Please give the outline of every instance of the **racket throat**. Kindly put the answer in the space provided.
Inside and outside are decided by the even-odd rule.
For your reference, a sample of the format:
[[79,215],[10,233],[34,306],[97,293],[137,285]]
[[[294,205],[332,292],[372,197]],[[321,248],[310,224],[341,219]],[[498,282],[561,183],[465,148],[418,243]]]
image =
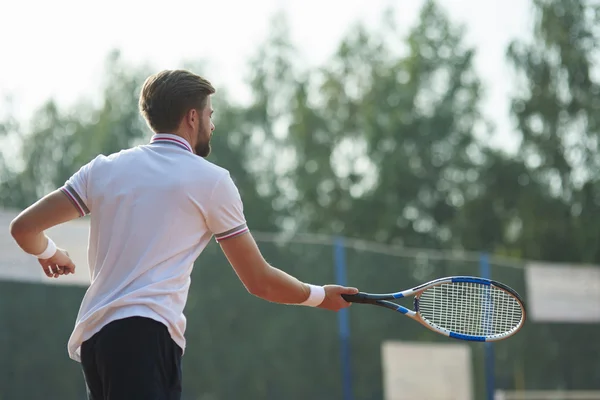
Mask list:
[[392,302],[383,300],[377,300],[376,304],[393,310],[401,313],[412,318],[416,318],[418,314],[414,311],[402,306]]
[[398,306],[398,307],[397,311],[402,313],[411,318],[416,319],[417,317],[417,313],[414,311],[401,306]]

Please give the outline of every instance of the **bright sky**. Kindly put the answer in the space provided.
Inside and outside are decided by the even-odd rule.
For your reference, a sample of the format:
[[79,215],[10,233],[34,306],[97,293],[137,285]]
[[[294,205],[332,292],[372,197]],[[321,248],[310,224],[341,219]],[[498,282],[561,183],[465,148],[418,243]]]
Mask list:
[[[243,100],[247,60],[267,35],[271,16],[282,7],[287,13],[294,43],[309,65],[321,65],[332,53],[353,22],[362,21],[372,26],[378,22],[385,8],[394,3],[398,23],[403,32],[415,23],[422,0],[212,0],[171,0],[166,3],[135,0],[108,0],[93,3],[76,0],[21,0],[1,2],[0,9],[0,97],[14,95],[14,107],[19,116],[29,119],[34,109],[46,100],[53,97],[66,107],[80,98],[95,95],[102,79],[103,62],[110,49],[119,48],[127,60],[136,64],[149,63],[157,69],[180,67],[183,60],[210,60],[205,73],[217,87],[227,87],[230,93]],[[505,60],[506,44],[515,37],[528,37],[530,30],[530,0],[438,0],[440,5],[449,12],[454,22],[465,24],[468,32],[467,41],[478,49],[476,67],[486,86],[485,111],[502,132],[511,132],[508,116],[508,95],[511,90],[509,68]],[[507,146],[507,133],[498,137]]]

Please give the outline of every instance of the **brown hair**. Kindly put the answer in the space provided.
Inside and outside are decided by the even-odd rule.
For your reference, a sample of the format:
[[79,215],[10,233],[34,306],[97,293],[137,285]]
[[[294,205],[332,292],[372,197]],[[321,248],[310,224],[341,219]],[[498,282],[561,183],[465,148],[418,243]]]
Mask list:
[[185,70],[164,70],[147,78],[142,87],[139,100],[139,108],[142,115],[150,127],[155,132],[171,132],[178,128],[181,118],[191,109],[202,110],[206,104],[208,96],[214,94],[215,90],[209,81],[197,75]]

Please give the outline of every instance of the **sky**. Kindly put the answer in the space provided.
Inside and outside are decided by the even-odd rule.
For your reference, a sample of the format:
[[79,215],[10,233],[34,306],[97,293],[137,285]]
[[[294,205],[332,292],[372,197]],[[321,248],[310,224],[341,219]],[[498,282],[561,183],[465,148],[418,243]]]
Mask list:
[[[171,0],[167,3],[145,0],[108,0],[93,3],[74,0],[17,0],[0,2],[0,98],[10,95],[13,99],[13,111],[20,119],[31,120],[36,108],[51,97],[67,108],[82,99],[98,95],[105,59],[110,50],[118,48],[129,63],[141,65],[147,63],[156,69],[181,67],[184,60],[207,60],[206,75],[216,87],[225,87],[234,98],[244,101],[247,61],[267,36],[272,16],[281,9],[287,14],[292,40],[308,66],[322,65],[332,55],[340,41],[357,21],[375,27],[386,8],[393,4],[398,28],[404,33],[415,24],[423,0],[254,0],[250,2],[239,0]],[[511,71],[505,59],[506,47],[510,40],[529,37],[531,29],[531,8],[529,0],[438,0],[438,4],[448,12],[453,22],[465,25],[467,32],[466,41],[477,49],[476,68],[485,85],[484,112],[496,125],[499,133],[495,142],[510,150],[515,144],[510,135],[513,129],[508,113],[509,96],[514,88],[511,84]]]

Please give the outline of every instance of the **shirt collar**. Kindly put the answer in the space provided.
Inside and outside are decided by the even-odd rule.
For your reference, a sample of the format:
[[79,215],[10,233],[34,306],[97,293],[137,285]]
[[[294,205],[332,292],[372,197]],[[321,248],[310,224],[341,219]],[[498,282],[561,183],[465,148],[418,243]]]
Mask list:
[[151,139],[150,143],[168,143],[176,145],[184,149],[193,153],[192,147],[185,139],[178,135],[162,133],[158,133],[153,135]]

